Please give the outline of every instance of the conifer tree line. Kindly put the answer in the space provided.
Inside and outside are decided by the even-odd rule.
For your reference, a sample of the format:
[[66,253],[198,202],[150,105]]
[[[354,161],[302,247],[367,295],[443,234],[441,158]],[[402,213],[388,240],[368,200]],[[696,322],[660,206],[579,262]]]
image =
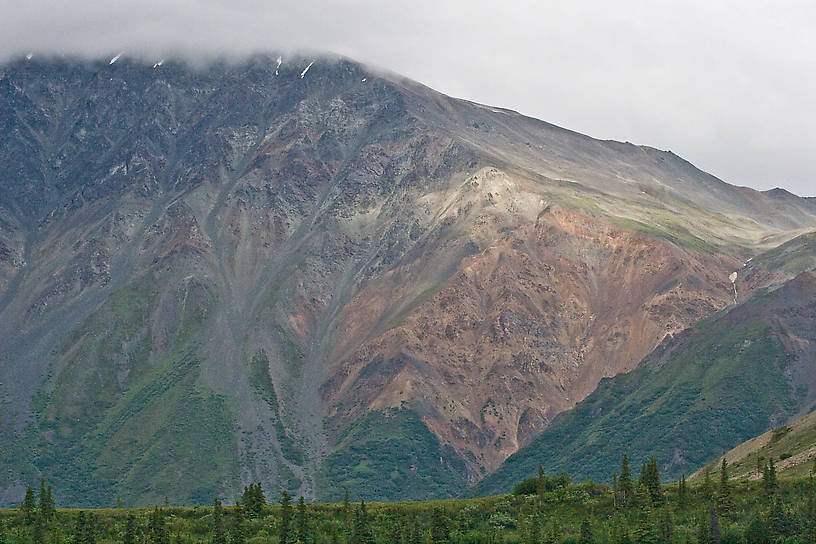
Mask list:
[[284,489],[278,500],[268,503],[260,482],[248,484],[234,505],[226,506],[216,497],[210,506],[91,510],[56,510],[50,486],[41,480],[38,493],[29,487],[19,508],[0,512],[0,544],[265,544],[452,544],[456,543],[521,544],[655,544],[659,543],[698,544],[793,544],[816,543],[816,484],[813,471],[806,479],[778,480],[773,459],[758,467],[761,479],[755,481],[731,480],[728,460],[721,460],[717,479],[706,469],[698,481],[689,482],[684,475],[677,483],[663,484],[655,457],[641,463],[638,478],[633,477],[628,456],[622,456],[619,472],[613,474],[608,485],[591,482],[573,483],[567,474],[548,475],[542,466],[537,475],[520,482],[510,494],[493,497],[407,503],[367,503],[362,497],[353,503],[347,490],[341,504],[311,504],[301,496],[296,500]]

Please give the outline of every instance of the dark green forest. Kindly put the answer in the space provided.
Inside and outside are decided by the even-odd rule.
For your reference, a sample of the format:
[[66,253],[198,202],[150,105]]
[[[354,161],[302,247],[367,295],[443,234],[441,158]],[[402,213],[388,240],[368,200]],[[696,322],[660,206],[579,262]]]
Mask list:
[[816,481],[812,472],[805,478],[778,481],[773,460],[765,461],[762,478],[755,481],[731,480],[725,461],[713,479],[708,472],[693,485],[682,476],[679,482],[663,485],[655,458],[643,463],[636,477],[626,456],[608,484],[570,482],[569,475],[550,476],[540,467],[539,474],[521,481],[509,494],[480,498],[420,502],[366,503],[363,498],[345,496],[343,502],[312,505],[285,492],[278,498],[268,500],[260,484],[249,484],[234,505],[226,506],[216,497],[211,506],[176,507],[165,504],[150,508],[81,510],[56,508],[50,486],[41,481],[38,492],[29,487],[20,508],[0,511],[0,544],[61,543],[185,544],[190,543],[226,544],[263,543],[275,544],[370,543],[434,544],[441,543],[577,543],[707,543],[816,543]]

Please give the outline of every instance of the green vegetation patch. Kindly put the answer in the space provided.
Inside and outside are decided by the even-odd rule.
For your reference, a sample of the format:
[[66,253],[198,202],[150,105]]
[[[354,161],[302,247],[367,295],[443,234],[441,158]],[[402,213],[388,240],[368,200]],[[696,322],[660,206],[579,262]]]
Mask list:
[[73,331],[63,348],[55,376],[36,399],[37,422],[32,440],[37,457],[32,461],[42,475],[55,482],[59,501],[73,505],[110,505],[120,498],[132,504],[159,504],[166,496],[175,502],[207,502],[238,474],[237,438],[233,416],[226,400],[198,384],[199,360],[195,339],[205,322],[216,299],[208,287],[194,280],[184,282],[177,293],[176,319],[169,325],[169,352],[156,361],[151,330],[159,292],[154,278],[147,276],[120,289]]
[[664,227],[657,224],[648,224],[632,219],[617,217],[613,217],[612,220],[621,227],[632,230],[638,231],[651,236],[669,241],[678,246],[691,248],[699,252],[713,254],[717,253],[720,249],[715,245],[708,242],[694,235],[684,226],[676,222],[667,221],[668,226]]
[[250,359],[250,381],[255,391],[268,405],[273,414],[276,432],[282,455],[289,461],[301,466],[305,461],[305,453],[302,446],[290,435],[285,427],[281,416],[282,412],[269,371],[269,360],[265,352],[261,350]]
[[753,543],[805,544],[816,541],[816,488],[813,478],[778,482],[771,486],[763,482],[715,481],[678,485],[660,485],[658,474],[656,484],[649,488],[637,480],[612,488],[591,483],[557,485],[550,488],[521,484],[513,494],[463,500],[383,503],[353,502],[318,504],[292,500],[288,495],[264,497],[260,486],[247,488],[241,499],[241,507],[222,505],[221,501],[207,507],[115,508],[83,511],[55,509],[49,501],[38,501],[37,492],[31,489],[26,502],[17,510],[0,510],[0,541],[15,544],[38,542],[157,543],[214,544],[234,543],[387,544],[473,544],[486,543],[535,544],[540,543],[575,544],[660,543],[670,544]]
[[334,451],[325,461],[318,479],[320,496],[328,500],[340,500],[346,487],[352,497],[363,497],[375,500],[411,500],[416,498],[457,496],[466,486],[466,471],[464,463],[451,449],[444,446],[415,412],[405,409],[389,409],[384,411],[370,412],[359,419],[345,432]]
[[[492,493],[509,490],[515,482],[534,473],[540,464],[550,473],[568,472],[578,477],[608,481],[617,467],[617,461],[625,452],[637,463],[653,453],[664,471],[672,477],[690,473],[729,449],[769,428],[773,417],[798,411],[797,398],[786,375],[788,354],[770,325],[749,319],[740,322],[723,313],[679,338],[680,347],[667,356],[657,352],[632,372],[601,381],[596,391],[572,410],[562,415],[529,445],[510,457],[503,466],[476,487],[479,493]],[[748,316],[751,308],[743,308]]]
[[800,236],[760,255],[755,258],[756,262],[772,270],[780,270],[792,275],[816,268],[816,232],[812,232]]

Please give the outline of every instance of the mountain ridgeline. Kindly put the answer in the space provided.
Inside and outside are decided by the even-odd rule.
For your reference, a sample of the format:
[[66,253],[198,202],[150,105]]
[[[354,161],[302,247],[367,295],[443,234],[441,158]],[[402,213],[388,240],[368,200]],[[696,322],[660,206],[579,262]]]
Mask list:
[[[27,484],[42,476],[55,484],[57,503],[76,505],[207,503],[215,496],[235,497],[249,481],[313,498],[339,498],[345,488],[368,499],[452,497],[514,459],[483,485],[497,490],[541,461],[597,476],[610,469],[604,459],[586,465],[584,453],[604,449],[594,425],[615,413],[634,426],[633,414],[657,412],[673,377],[685,396],[665,417],[653,419],[659,443],[648,446],[672,474],[692,469],[745,439],[804,411],[813,401],[812,323],[800,306],[812,287],[809,232],[816,228],[816,202],[778,190],[764,192],[728,185],[667,151],[591,138],[505,110],[451,98],[413,82],[342,59],[263,56],[193,68],[180,61],[146,62],[125,55],[116,60],[20,59],[0,66],[0,449],[0,505],[20,501]],[[722,435],[704,444],[671,445],[671,439],[692,441],[707,422]],[[637,443],[629,426],[615,444]],[[748,365],[761,374],[740,377],[736,364]],[[599,391],[551,426],[554,418],[594,392]]]

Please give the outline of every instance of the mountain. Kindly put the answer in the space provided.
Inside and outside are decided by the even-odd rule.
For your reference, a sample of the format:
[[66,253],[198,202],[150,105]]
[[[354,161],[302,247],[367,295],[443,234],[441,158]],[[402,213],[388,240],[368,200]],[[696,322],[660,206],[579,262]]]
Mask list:
[[449,496],[483,477],[596,388],[600,379],[631,370],[663,340],[734,304],[730,274],[738,269],[738,297],[791,278],[792,272],[761,267],[743,279],[744,261],[816,229],[816,201],[778,191],[762,192],[728,185],[671,153],[626,143],[600,141],[506,110],[447,97],[424,86],[344,59],[258,56],[239,62],[190,66],[180,61],[148,62],[123,56],[114,60],[18,59],[0,67],[0,435],[1,443],[0,503],[19,501],[25,484],[43,475],[55,483],[61,505],[154,504],[166,496],[175,503],[211,502],[216,495],[232,500],[250,480],[318,498],[337,498],[345,486],[370,500]]
[[745,302],[705,320],[678,335],[670,336],[631,372],[602,381],[595,392],[557,420],[527,446],[509,458],[501,468],[482,481],[477,488],[484,494],[509,489],[518,479],[533,474],[541,464],[549,472],[566,471],[579,478],[609,481],[625,453],[637,464],[655,454],[661,471],[670,479],[689,473],[750,437],[800,416],[816,407],[816,334],[816,271],[808,271],[774,289],[764,289]]

